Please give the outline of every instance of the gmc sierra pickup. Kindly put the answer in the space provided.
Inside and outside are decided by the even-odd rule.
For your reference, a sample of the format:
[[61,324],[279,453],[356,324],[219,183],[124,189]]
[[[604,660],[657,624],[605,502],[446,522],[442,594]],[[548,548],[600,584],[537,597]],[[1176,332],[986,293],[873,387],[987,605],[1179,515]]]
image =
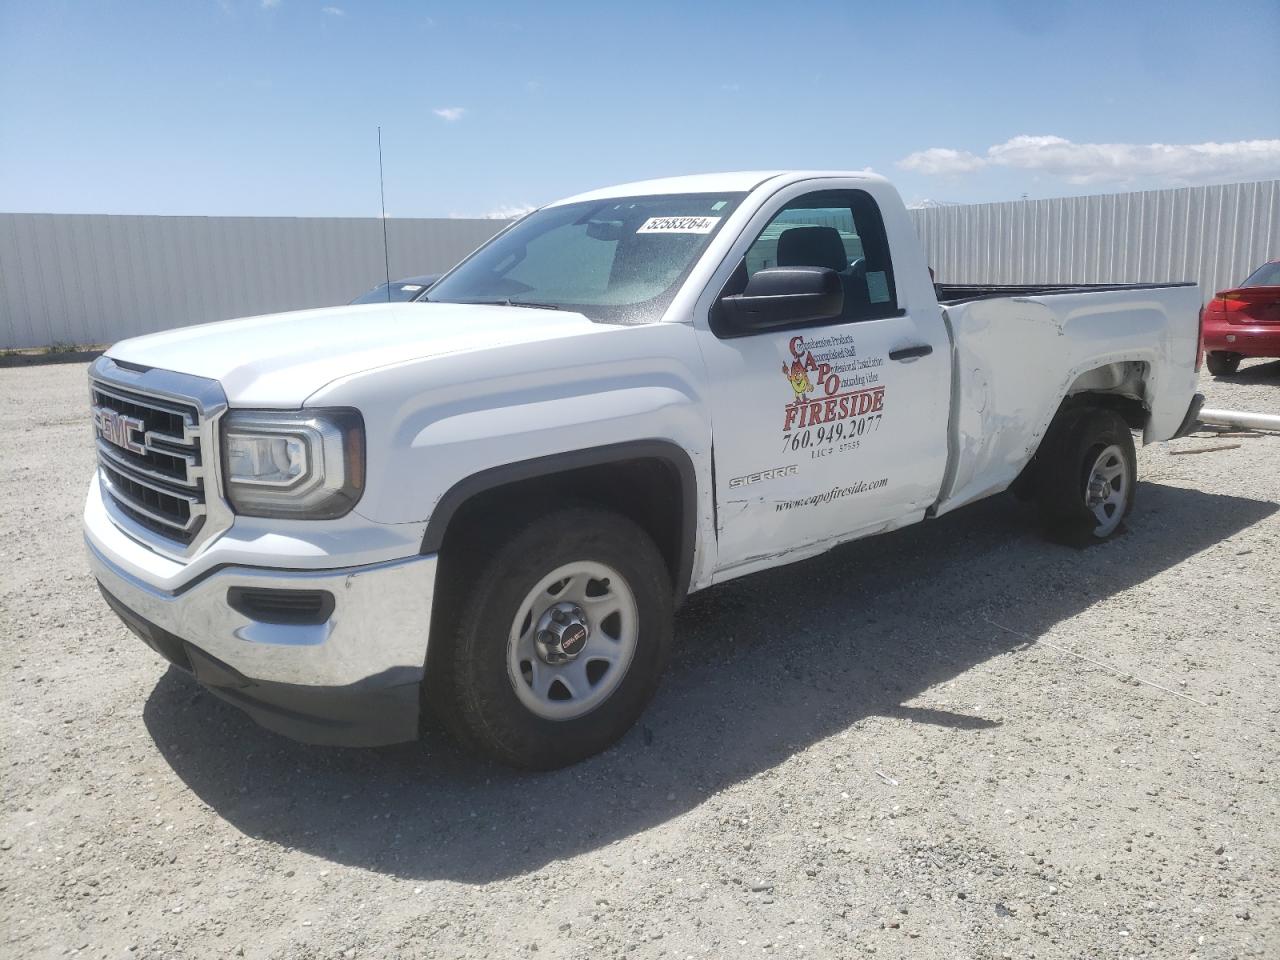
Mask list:
[[83,519],[91,563],[108,605],[156,651],[270,729],[313,742],[366,746],[415,738],[428,711],[474,747],[511,764],[547,769],[608,747],[632,725],[656,690],[673,636],[673,608],[688,593],[938,515],[1009,488],[1035,502],[1051,537],[1082,546],[1114,535],[1135,501],[1134,431],[1146,442],[1173,438],[1195,421],[1200,294],[1193,284],[1003,288],[935,286],[905,207],[880,177],[824,171],[691,176],[602,189],[549,205],[511,225],[442,278],[422,301],[303,311],[173,330],[119,343],[91,366],[89,383],[98,460]]

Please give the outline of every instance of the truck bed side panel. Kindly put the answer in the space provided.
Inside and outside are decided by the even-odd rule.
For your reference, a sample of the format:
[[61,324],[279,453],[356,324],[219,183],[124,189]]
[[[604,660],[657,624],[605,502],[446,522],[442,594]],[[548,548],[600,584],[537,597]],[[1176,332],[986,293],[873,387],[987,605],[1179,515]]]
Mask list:
[[1056,411],[1082,375],[1114,363],[1135,362],[1144,365],[1139,398],[1150,411],[1144,441],[1166,439],[1175,433],[1194,395],[1199,290],[1194,285],[985,299],[942,307],[953,337],[954,403],[951,419],[951,463],[935,514],[1006,489],[1033,456]]

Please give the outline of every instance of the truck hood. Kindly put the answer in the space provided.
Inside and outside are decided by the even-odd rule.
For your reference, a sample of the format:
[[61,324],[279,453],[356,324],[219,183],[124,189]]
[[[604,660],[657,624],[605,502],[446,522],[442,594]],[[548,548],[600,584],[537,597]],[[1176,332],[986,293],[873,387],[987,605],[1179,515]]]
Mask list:
[[219,381],[231,403],[238,406],[297,407],[320,388],[337,379],[382,366],[489,347],[510,345],[606,330],[578,313],[518,307],[438,303],[397,303],[326,308],[260,316],[182,328],[123,341],[106,351],[109,357],[134,364],[177,371]]

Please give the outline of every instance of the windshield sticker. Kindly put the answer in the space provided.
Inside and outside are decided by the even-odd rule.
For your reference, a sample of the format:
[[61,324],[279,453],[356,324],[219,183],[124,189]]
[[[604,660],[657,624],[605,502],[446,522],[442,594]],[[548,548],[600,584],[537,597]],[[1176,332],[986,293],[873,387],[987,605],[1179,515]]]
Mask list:
[[890,301],[890,295],[886,273],[882,271],[871,271],[866,273],[866,280],[869,298],[872,303],[883,303]]
[[661,233],[704,234],[710,233],[720,221],[721,217],[695,216],[670,216],[668,217],[652,217],[647,220],[636,230],[636,234]]
[[407,292],[416,292],[423,289],[422,285],[407,284],[401,286],[401,290]]
[[785,404],[782,428],[784,454],[808,451],[811,459],[857,450],[864,439],[879,431],[883,417],[885,386],[880,382],[878,370],[882,363],[881,357],[859,357],[852,335],[837,334],[808,341],[802,336],[792,337],[789,342],[790,357],[783,360],[781,369],[791,391],[791,400]]

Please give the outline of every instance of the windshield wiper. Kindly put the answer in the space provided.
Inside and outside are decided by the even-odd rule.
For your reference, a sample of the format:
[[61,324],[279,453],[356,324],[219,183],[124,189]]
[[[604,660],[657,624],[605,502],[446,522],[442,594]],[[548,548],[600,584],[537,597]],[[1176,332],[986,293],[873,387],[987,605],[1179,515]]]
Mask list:
[[509,298],[480,301],[464,301],[467,303],[479,305],[494,305],[514,307],[521,307],[554,310],[561,309],[558,305],[553,304],[513,300]]

